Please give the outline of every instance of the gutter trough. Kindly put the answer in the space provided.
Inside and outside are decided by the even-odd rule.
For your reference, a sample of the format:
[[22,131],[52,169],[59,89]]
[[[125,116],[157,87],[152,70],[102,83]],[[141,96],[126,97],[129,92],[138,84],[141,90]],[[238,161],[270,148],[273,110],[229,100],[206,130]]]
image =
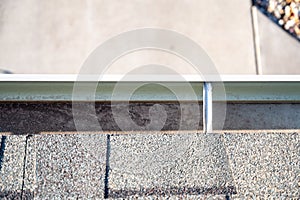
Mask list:
[[[167,78],[163,75],[155,80],[151,80],[152,76],[147,80],[139,80],[139,76],[136,76],[136,81],[132,81],[122,80],[122,76],[116,75],[112,75],[100,77],[88,76],[85,78],[80,78],[76,75],[67,75],[13,74],[0,74],[0,101],[73,101],[109,101],[113,100],[120,101],[128,101],[127,97],[130,89],[139,86],[143,83],[144,85],[136,90],[129,100],[134,101],[177,101],[179,96],[181,101],[193,101],[195,100],[202,101],[203,97],[203,83],[211,83],[225,89],[218,90],[222,93],[213,90],[213,101],[240,102],[275,102],[279,103],[288,102],[295,103],[300,101],[300,75],[228,75],[205,77],[206,78],[194,75],[183,75],[184,81],[177,81],[176,76]],[[93,98],[87,98],[87,96],[72,95],[73,91],[74,83],[80,84],[83,91],[87,88],[91,87],[98,83]],[[119,94],[112,98],[114,88],[117,84],[122,89],[118,90]],[[166,87],[174,88],[180,93],[174,94]],[[189,92],[186,88],[192,88],[194,92]]]
[[[87,104],[96,108],[96,112],[103,130],[109,132],[120,131],[114,121],[111,111],[112,103],[130,107],[133,120],[142,125],[149,122],[149,109],[156,104],[162,105],[168,114],[166,125],[161,131],[177,131],[181,112],[188,112],[190,118],[186,120],[187,131],[211,132],[221,130],[214,130],[212,126],[218,115],[218,104],[226,104],[226,118],[224,123],[223,130],[257,130],[300,129],[300,76],[296,75],[227,75],[202,77],[194,75],[182,75],[184,81],[179,81],[174,77],[165,75],[157,76],[154,81],[150,77],[142,80],[139,76],[123,79],[121,75],[109,75],[100,77],[90,76],[79,77],[75,75],[45,75],[1,74],[0,79],[0,127],[3,132],[10,132],[14,134],[24,134],[30,132],[39,133],[43,132],[50,133],[57,132],[61,133],[77,131],[72,118],[72,103]],[[200,112],[201,118],[198,127],[189,129],[189,124]],[[76,84],[80,86],[84,93],[74,95],[73,91]],[[95,87],[94,94],[87,94],[83,91],[89,91],[89,87]],[[204,85],[210,85],[212,89],[206,92]],[[191,109],[195,104],[199,105],[200,110]],[[180,103],[184,103],[186,111],[182,110]],[[132,88],[137,88],[129,98]],[[87,127],[85,131],[97,131]],[[128,127],[128,132],[137,131]],[[118,91],[114,90],[118,85]],[[209,98],[202,98],[208,95]],[[126,104],[129,99],[130,103]]]

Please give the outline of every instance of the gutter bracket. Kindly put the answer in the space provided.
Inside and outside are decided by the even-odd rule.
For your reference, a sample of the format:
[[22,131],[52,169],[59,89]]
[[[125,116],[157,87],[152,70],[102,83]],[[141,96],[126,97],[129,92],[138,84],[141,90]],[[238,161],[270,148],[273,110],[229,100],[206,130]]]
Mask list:
[[212,109],[213,109],[212,104],[213,104],[212,97],[212,83],[206,82],[204,82],[203,87],[203,129],[204,133],[212,133],[213,129],[212,124],[213,114]]

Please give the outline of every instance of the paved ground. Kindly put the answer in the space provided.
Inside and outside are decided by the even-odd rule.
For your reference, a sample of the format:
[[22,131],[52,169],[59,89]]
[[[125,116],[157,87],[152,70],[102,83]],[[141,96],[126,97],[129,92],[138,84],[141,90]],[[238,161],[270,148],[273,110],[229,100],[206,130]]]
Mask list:
[[269,19],[261,13],[259,12],[257,13],[258,17],[259,42],[260,48],[261,68],[262,74],[300,74],[300,68],[298,67],[300,64],[299,52],[300,48],[300,43],[294,38],[289,35],[278,26],[274,23],[271,23]]
[[[21,2],[15,1],[2,1],[0,8],[0,15],[1,19],[0,28],[0,68],[6,69],[16,73],[78,73],[82,64],[90,53],[98,46],[110,37],[125,31],[143,27],[156,27],[174,30],[186,35],[202,46],[214,62],[220,73],[225,74],[255,74],[259,72],[263,74],[299,74],[299,66],[300,59],[297,53],[300,49],[299,43],[259,11],[252,13],[251,8],[251,0],[231,0],[224,3],[219,0],[204,1],[194,0],[187,1],[177,0],[158,1],[146,0],[142,2],[138,1],[119,1],[115,0],[101,1],[93,1],[77,0],[70,3],[66,1],[62,2],[57,0],[44,2],[37,0],[26,0]],[[186,63],[175,57],[161,52],[146,51],[142,52],[136,52],[119,59],[108,72],[115,73],[125,72],[133,67],[151,63],[165,64],[182,73],[190,73],[195,72]],[[257,42],[253,39],[257,37]]]
[[[26,0],[21,2],[13,1],[2,1],[0,7],[0,15],[1,19],[0,28],[0,69],[8,70],[14,73],[78,73],[84,61],[94,49],[109,38],[124,31],[145,27],[156,27],[174,30],[184,34],[202,46],[214,62],[219,72],[225,74],[299,74],[299,67],[300,59],[297,53],[300,49],[300,43],[288,34],[258,10],[251,10],[251,0],[240,1],[236,0],[231,0],[224,3],[218,0],[204,1],[192,0],[187,2],[179,0],[156,1],[148,0],[140,2],[109,0],[110,1],[78,0],[71,3],[56,1],[43,2],[36,0]],[[147,51],[139,51],[121,58],[110,67],[108,73],[125,73],[134,67],[152,63],[157,63],[169,66],[181,73],[193,73],[194,71],[189,65],[178,58],[161,52]]]
[[24,136],[7,136],[5,148],[1,164],[1,181],[0,185],[3,197],[11,198],[16,197],[43,199],[80,198],[92,198],[101,199],[105,196],[122,199],[137,198],[149,199],[161,197],[173,199],[183,198],[194,199],[212,197],[216,199],[280,198],[297,199],[300,195],[300,132],[262,132],[256,133],[230,132],[222,134],[203,134],[167,135],[112,135],[108,137],[104,135],[41,135],[28,137]]

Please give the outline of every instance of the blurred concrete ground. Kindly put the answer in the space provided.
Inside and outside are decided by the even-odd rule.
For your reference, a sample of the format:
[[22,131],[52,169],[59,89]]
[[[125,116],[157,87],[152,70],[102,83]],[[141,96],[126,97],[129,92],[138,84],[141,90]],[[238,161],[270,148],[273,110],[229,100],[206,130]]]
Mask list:
[[[104,198],[104,194],[121,199],[133,198],[150,199],[156,198],[177,199],[195,199],[211,197],[218,199],[226,199],[226,193],[235,193],[229,198],[238,199],[261,198],[280,198],[297,199],[300,195],[299,179],[300,169],[299,157],[300,153],[299,133],[227,133],[223,136],[215,136],[214,143],[204,143],[203,134],[189,144],[182,138],[195,136],[111,136],[109,167],[106,166],[107,137],[103,135],[21,136],[7,136],[1,165],[0,190],[2,199],[24,198],[49,199]],[[253,13],[257,17],[256,32],[251,14],[251,1],[230,0],[225,3],[220,0],[204,1],[194,0],[188,1],[172,0],[160,1],[119,1],[115,0],[105,1],[90,0],[60,1],[40,1],[36,0],[12,1],[5,0],[0,2],[0,68],[17,73],[78,73],[83,62],[92,51],[105,40],[121,32],[142,27],[157,27],[175,30],[186,35],[200,44],[214,61],[221,74],[257,74],[259,70],[263,74],[300,74],[299,42],[292,38],[260,13]],[[110,73],[121,73],[120,68],[124,72],[142,64],[157,63],[169,65],[185,73],[194,72],[185,63],[169,55],[149,51],[137,52],[122,58],[112,66]],[[258,38],[258,43],[254,43],[254,38]],[[214,153],[206,153],[211,148]],[[220,149],[212,148],[219,145]]]
[[[27,0],[21,2],[13,1],[2,1],[1,5],[0,60],[0,68],[4,68],[17,73],[78,73],[82,64],[90,53],[98,46],[109,38],[122,32],[144,27],[154,27],[174,30],[187,36],[203,47],[215,63],[220,73],[255,74],[255,64],[252,26],[250,9],[251,1],[230,0],[225,3],[219,0],[204,1],[194,0],[185,1],[179,0],[167,0],[163,1],[155,0],[134,1],[130,0],[121,1],[115,0],[106,0],[102,1],[90,0],[61,1],[57,0],[51,1]],[[111,73],[124,73],[133,67],[143,64],[156,63],[169,65],[184,73],[193,72],[192,68],[172,55],[144,50],[146,51],[137,52],[120,59],[110,70]]]
[[[151,27],[170,29],[182,33],[196,42],[204,49],[214,62],[220,74],[255,74],[259,72],[263,74],[296,74],[300,72],[298,67],[300,60],[298,53],[300,44],[260,12],[251,13],[251,1],[230,0],[225,3],[221,0],[203,1],[194,0],[186,1],[176,0],[154,1],[150,0],[140,1],[128,1],[106,0],[102,1],[90,0],[60,1],[56,0],[52,1],[25,0],[21,1],[0,1],[0,67],[15,73],[78,73],[82,64],[91,52],[98,46],[111,37],[123,32],[138,28]],[[193,68],[175,56],[160,52],[145,50],[132,53],[120,59],[110,67],[108,73],[126,73],[134,67],[155,62],[167,65],[183,73],[194,73]],[[258,42],[253,42],[256,37]]]
[[[154,27],[174,30],[187,36],[199,44],[213,60],[220,74],[255,74],[259,72],[263,74],[298,74],[300,58],[297,53],[300,47],[298,42],[260,12],[251,13],[251,1],[230,0],[225,3],[219,0],[205,1],[192,0],[188,1],[175,0],[157,1],[150,0],[140,1],[120,1],[114,0],[106,1],[86,0],[64,1],[48,1],[26,0],[21,2],[15,1],[1,1],[0,6],[0,67],[15,73],[78,73],[83,62],[94,49],[109,38],[125,31],[145,27]],[[182,73],[193,73],[194,71],[189,65],[174,56],[165,53],[146,50],[133,53],[122,58],[112,65],[108,73],[125,73],[134,67],[155,62],[170,66]],[[258,43],[254,42],[254,38],[258,39]]]
[[300,74],[300,58],[299,54],[300,48],[300,42],[295,39],[289,35],[274,23],[273,23],[265,16],[261,13],[257,12],[258,19],[259,43],[260,47],[261,73],[264,74]]

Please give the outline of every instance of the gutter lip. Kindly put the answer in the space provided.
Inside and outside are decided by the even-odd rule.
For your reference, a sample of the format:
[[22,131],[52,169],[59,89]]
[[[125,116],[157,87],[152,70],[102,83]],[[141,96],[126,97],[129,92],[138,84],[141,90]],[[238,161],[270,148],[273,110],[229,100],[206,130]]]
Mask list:
[[76,74],[0,74],[0,82],[300,82],[300,75],[237,75],[239,74],[231,75],[206,75],[204,76],[191,74],[173,75],[164,74],[158,75],[130,75],[129,79],[127,74],[126,79],[122,79],[124,75],[120,74],[114,74],[104,75],[100,77],[93,75],[80,75],[80,77]]
[[[145,102],[171,102],[175,101],[186,102],[196,101],[203,102],[203,88],[205,84],[210,83],[218,88],[220,84],[224,86],[224,95],[222,91],[212,90],[213,102],[244,103],[300,103],[300,75],[236,75],[206,76],[205,79],[198,75],[184,75],[186,79],[180,79],[181,81],[175,80],[166,86],[176,87],[178,93],[174,94],[160,82],[170,82],[170,79],[158,80],[164,78],[165,74],[159,75],[159,79],[155,80],[146,80],[146,81],[131,79],[131,81],[121,81],[121,75],[107,75],[100,82],[93,76],[87,76],[86,79],[80,79],[79,83],[76,82],[77,74],[0,74],[0,102],[62,102],[66,101],[79,102],[94,102],[127,101],[130,88],[135,87],[138,82],[149,82],[149,85],[141,84],[146,86],[138,90],[130,97],[130,101]],[[93,95],[85,92],[74,95],[74,87],[77,84],[84,91],[92,85],[97,85]],[[113,96],[115,85],[118,81],[122,87],[117,96]],[[186,90],[187,87],[192,88],[193,92]],[[173,77],[178,78],[178,76],[173,75]],[[153,82],[158,84],[151,85]]]

